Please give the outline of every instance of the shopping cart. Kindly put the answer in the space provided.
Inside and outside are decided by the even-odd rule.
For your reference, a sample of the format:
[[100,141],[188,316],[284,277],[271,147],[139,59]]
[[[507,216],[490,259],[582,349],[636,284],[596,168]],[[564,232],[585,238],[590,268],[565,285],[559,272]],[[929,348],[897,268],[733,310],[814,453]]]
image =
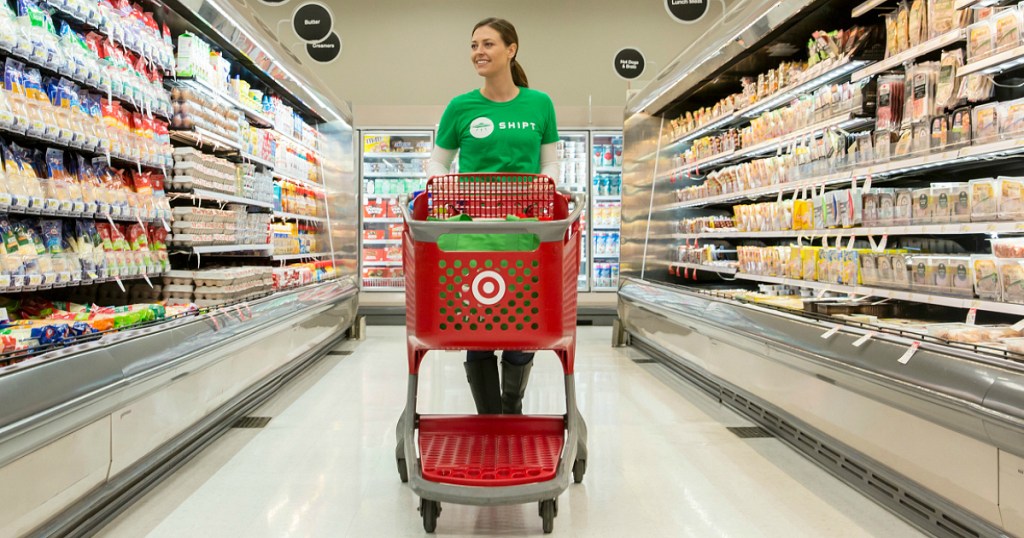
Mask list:
[[[406,407],[398,424],[396,456],[400,476],[420,498],[420,510],[425,531],[434,532],[442,502],[473,505],[499,505],[538,502],[545,533],[552,532],[558,496],[568,488],[570,478],[581,483],[586,469],[586,426],[576,406],[573,370],[576,336],[577,277],[580,258],[580,216],[585,203],[577,196],[571,214],[568,197],[558,191],[552,178],[533,175],[487,174],[434,176],[410,207],[407,199],[400,204],[404,219],[403,256],[406,279],[407,330],[409,373]],[[563,416],[484,415],[419,415],[416,411],[418,370],[428,350],[553,350],[563,365],[567,413]],[[536,249],[498,252],[467,252],[447,247],[468,234],[518,234]],[[444,219],[463,214],[475,219],[467,223]],[[505,220],[510,215],[530,220]]]

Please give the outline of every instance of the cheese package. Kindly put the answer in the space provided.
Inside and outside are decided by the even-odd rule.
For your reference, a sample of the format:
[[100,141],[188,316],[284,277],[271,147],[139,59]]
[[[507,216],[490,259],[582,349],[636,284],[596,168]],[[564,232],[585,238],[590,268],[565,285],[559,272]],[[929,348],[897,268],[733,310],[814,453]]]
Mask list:
[[972,122],[972,112],[970,108],[964,107],[953,112],[949,124],[948,145],[951,147],[957,147],[970,144],[973,135]]
[[1000,125],[999,130],[1001,138],[1018,138],[1024,131],[1024,99],[1019,99],[1013,101],[1002,103],[998,113],[999,123]]
[[953,271],[950,266],[950,258],[942,257],[940,258],[931,258],[930,263],[934,270],[933,272],[934,276],[933,286],[936,293],[946,294],[951,293],[953,285]]
[[892,224],[896,226],[906,226],[911,224],[913,220],[915,212],[914,207],[915,203],[914,194],[910,189],[896,189],[895,194],[895,199],[894,216]]
[[909,257],[903,254],[895,254],[890,257],[893,287],[902,288],[910,288],[910,270],[911,270]]
[[952,202],[953,191],[952,187],[947,184],[933,184],[931,188],[932,194],[932,215],[931,222],[937,224],[951,223],[954,206]]
[[896,189],[886,188],[875,190],[878,194],[878,215],[877,226],[888,226],[893,225],[896,213],[895,209],[896,199]]
[[911,270],[910,279],[911,277],[911,289],[925,291],[930,291],[934,288],[935,266],[932,265],[929,257],[925,256],[915,256],[910,258],[909,263]]
[[913,200],[911,224],[929,224],[933,222],[935,209],[932,188],[927,188],[915,189],[912,194]]
[[862,214],[863,227],[874,227],[879,225],[878,194],[867,192],[862,194],[862,205],[863,209]]
[[860,270],[862,283],[866,286],[875,286],[879,284],[877,255],[872,253],[864,253],[860,255],[860,262],[861,266]]

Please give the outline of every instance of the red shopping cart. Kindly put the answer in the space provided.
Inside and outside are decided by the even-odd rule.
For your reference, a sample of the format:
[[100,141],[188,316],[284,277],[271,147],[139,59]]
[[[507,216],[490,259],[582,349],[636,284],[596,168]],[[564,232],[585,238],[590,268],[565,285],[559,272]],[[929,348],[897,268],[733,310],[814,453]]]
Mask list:
[[[403,256],[406,279],[407,328],[409,376],[406,407],[398,424],[396,456],[400,476],[420,498],[420,510],[425,531],[434,532],[442,502],[475,505],[538,503],[545,533],[552,532],[558,496],[568,488],[570,478],[581,483],[586,469],[586,426],[577,408],[573,373],[576,336],[577,278],[580,259],[580,216],[585,203],[577,196],[571,214],[568,197],[557,190],[554,181],[546,176],[499,174],[433,176],[411,206],[403,199]],[[416,412],[418,370],[428,351],[433,350],[553,350],[563,366],[567,413],[563,416],[479,415],[421,415]],[[462,251],[453,247],[462,236],[480,234],[491,237],[514,235],[525,248],[503,251]],[[471,222],[451,220],[456,215],[470,216]]]

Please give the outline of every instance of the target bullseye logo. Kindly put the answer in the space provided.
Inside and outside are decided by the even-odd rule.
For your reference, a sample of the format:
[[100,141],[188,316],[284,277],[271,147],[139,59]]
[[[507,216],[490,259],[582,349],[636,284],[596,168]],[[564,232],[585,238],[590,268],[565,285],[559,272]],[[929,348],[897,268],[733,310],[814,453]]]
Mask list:
[[506,285],[500,274],[494,271],[483,271],[476,276],[472,284],[472,293],[474,297],[479,303],[489,306],[497,303],[504,297],[506,290]]

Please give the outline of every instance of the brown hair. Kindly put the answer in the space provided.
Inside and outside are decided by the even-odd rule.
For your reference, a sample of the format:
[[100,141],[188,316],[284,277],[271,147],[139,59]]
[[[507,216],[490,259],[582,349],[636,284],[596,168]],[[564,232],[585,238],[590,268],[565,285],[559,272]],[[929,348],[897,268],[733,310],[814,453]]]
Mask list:
[[[499,18],[491,17],[481,21],[474,26],[473,32],[482,27],[487,26],[497,31],[501,37],[506,47],[516,44],[517,48],[516,55],[518,55],[519,38],[516,29],[509,21]],[[525,88],[529,87],[528,79],[521,65],[514,55],[510,63],[511,72],[513,81],[516,86]]]

